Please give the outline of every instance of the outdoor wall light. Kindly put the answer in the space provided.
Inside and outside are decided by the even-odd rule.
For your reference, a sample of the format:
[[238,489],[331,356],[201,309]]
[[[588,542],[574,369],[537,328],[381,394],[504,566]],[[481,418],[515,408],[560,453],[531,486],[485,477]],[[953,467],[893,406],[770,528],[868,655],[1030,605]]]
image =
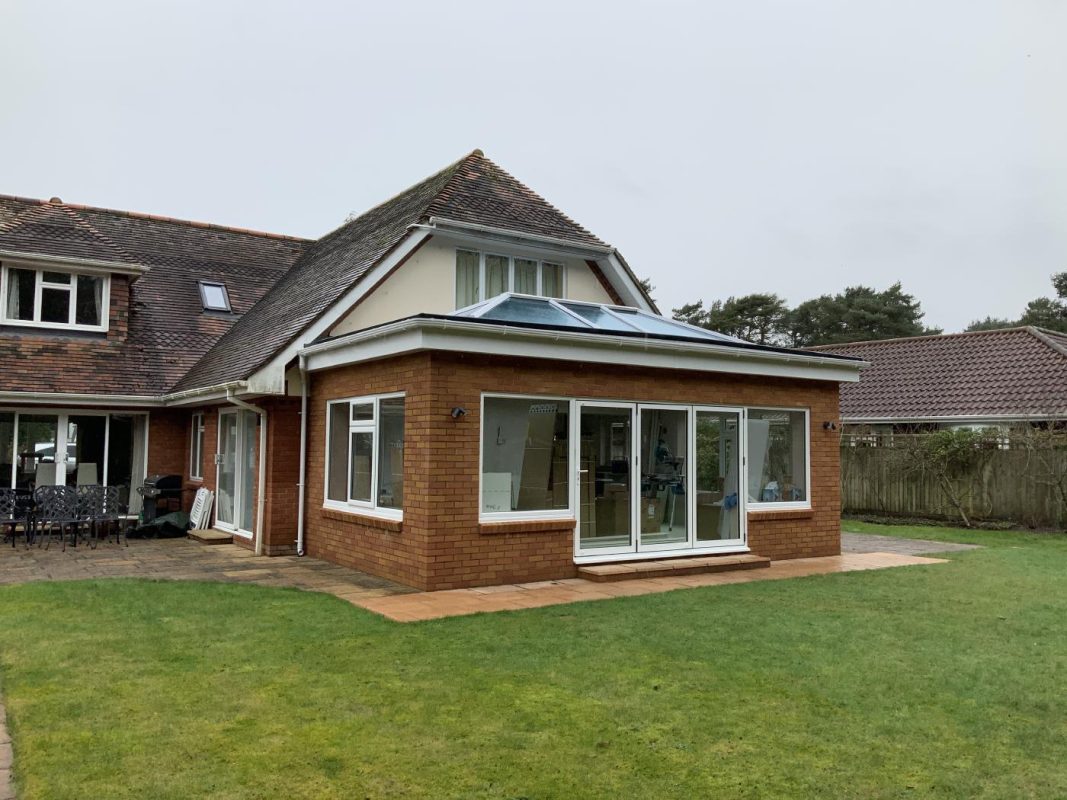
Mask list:
[[824,430],[833,431],[837,429],[837,424],[832,421],[827,421],[823,423]]
[[459,420],[467,414],[467,410],[462,407],[453,407],[450,413],[451,417],[455,420]]

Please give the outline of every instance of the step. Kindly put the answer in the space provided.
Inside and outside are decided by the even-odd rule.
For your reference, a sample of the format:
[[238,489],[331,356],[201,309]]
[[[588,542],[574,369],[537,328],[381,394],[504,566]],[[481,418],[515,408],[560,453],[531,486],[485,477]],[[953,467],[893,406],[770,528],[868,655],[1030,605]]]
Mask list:
[[670,558],[657,560],[618,562],[583,566],[578,568],[578,577],[597,582],[610,582],[634,579],[688,575],[763,568],[770,567],[770,559],[753,554],[739,554],[733,555]]
[[211,529],[205,530],[191,530],[188,534],[190,538],[207,545],[228,544],[233,542],[233,536],[227,532]]

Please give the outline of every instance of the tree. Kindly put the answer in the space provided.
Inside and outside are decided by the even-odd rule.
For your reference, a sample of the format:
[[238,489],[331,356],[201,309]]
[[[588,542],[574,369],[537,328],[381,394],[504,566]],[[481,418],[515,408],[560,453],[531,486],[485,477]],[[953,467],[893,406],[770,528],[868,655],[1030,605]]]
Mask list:
[[972,321],[965,329],[965,332],[983,331],[1014,327],[1019,324],[1006,318],[1000,318],[988,316],[985,319]]
[[652,299],[652,294],[655,289],[655,287],[651,282],[650,278],[647,277],[639,280],[639,284],[648,296]]
[[847,287],[841,294],[824,295],[800,304],[788,317],[788,337],[791,344],[798,347],[904,337],[941,333],[941,329],[924,327],[921,321],[924,314],[919,301],[902,290],[901,284],[897,282],[881,292],[866,286]]
[[678,308],[672,309],[672,315],[674,319],[693,325],[701,327],[708,327],[706,324],[708,315],[703,305],[703,301],[696,301],[698,302],[686,304]]
[[715,301],[707,311],[703,323],[704,327],[758,344],[776,344],[782,340],[786,332],[786,323],[790,312],[784,300],[775,294],[756,293],[739,297],[730,297],[725,301]]
[[1067,304],[1061,301],[1048,298],[1037,298],[1029,302],[1020,320],[1021,325],[1031,325],[1052,330],[1067,332]]

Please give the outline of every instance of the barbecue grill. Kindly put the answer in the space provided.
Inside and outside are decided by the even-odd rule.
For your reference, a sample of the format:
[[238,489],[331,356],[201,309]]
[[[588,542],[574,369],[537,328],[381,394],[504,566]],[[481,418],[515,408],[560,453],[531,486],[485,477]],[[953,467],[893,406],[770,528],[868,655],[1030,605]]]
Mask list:
[[160,504],[166,510],[171,504],[173,500],[177,500],[179,507],[183,491],[181,475],[173,474],[169,475],[152,475],[147,477],[138,491],[144,499],[143,508],[143,521],[146,523],[154,521],[158,515]]

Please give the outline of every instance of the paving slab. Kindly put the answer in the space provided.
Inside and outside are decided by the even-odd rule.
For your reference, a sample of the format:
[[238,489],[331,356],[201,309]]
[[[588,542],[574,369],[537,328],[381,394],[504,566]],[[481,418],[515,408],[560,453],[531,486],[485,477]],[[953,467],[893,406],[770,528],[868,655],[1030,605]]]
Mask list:
[[906,555],[923,555],[933,553],[956,552],[981,549],[979,545],[904,538],[862,533],[842,533],[841,540],[842,553],[892,553]]

